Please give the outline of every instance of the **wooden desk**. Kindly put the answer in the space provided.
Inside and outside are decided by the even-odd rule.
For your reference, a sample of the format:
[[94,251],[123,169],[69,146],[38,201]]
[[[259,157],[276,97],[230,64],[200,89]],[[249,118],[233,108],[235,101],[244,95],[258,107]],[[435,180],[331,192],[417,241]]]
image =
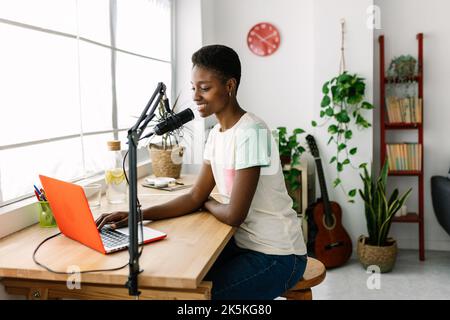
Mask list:
[[[140,297],[144,299],[210,299],[212,284],[202,280],[234,232],[234,228],[220,222],[208,212],[199,212],[176,218],[156,221],[149,224],[150,227],[168,233],[166,239],[146,245],[140,260],[140,268],[144,270],[139,276],[139,288],[142,293]],[[87,299],[128,299],[128,289],[123,286],[128,279],[128,266],[118,271],[90,273],[77,275],[81,280],[81,289],[69,289],[67,283],[73,281],[75,276],[51,273],[36,265],[32,259],[32,254],[38,244],[46,238],[58,232],[57,228],[45,229],[35,225],[0,239],[0,277],[8,293],[25,295],[30,299],[48,299],[65,297]],[[66,271],[69,266],[77,266],[81,270],[114,268],[128,263],[129,256],[127,250],[107,255],[103,255],[62,235],[45,243],[38,252],[37,258],[40,262],[57,271]],[[144,208],[148,206],[163,203],[181,194],[186,193],[189,189],[170,192],[141,187],[139,182],[139,199]],[[93,211],[94,216],[98,216],[100,213],[128,209],[128,204],[109,205],[103,198],[101,208]],[[190,183],[195,177],[185,176],[183,182]]]

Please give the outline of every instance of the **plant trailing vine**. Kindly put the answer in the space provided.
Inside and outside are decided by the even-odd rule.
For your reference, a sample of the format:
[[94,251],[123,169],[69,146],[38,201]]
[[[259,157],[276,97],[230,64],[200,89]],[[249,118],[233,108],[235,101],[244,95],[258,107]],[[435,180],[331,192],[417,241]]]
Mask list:
[[[338,76],[333,78],[329,81],[325,82],[322,88],[323,97],[321,103],[320,117],[325,120],[321,126],[328,124],[328,132],[330,136],[328,141],[328,145],[332,143],[336,144],[336,152],[329,162],[336,165],[337,177],[333,183],[335,188],[340,186],[342,190],[349,198],[349,202],[354,202],[353,199],[357,193],[357,189],[352,189],[347,192],[341,180],[341,174],[347,165],[357,169],[351,158],[357,154],[359,148],[350,146],[354,133],[352,129],[352,119],[359,130],[370,128],[372,126],[363,115],[363,111],[373,109],[373,105],[364,100],[365,92],[365,86],[364,79],[355,74],[349,74],[346,70]],[[318,126],[317,121],[312,121],[312,127]],[[360,163],[358,167],[364,167],[367,163]]]

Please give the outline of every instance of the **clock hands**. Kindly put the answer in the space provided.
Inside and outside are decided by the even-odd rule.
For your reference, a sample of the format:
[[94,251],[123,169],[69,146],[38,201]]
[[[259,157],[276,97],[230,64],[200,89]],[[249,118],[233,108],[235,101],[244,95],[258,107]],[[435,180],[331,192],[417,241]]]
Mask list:
[[273,44],[266,40],[269,38],[275,35],[276,34],[274,31],[274,33],[264,38],[258,34],[256,33],[254,33],[258,39],[259,38],[262,42],[264,42],[271,46],[275,49],[276,47],[277,46]]
[[264,39],[266,40],[271,38],[272,37],[277,35],[277,33],[275,30],[273,33],[263,38]]

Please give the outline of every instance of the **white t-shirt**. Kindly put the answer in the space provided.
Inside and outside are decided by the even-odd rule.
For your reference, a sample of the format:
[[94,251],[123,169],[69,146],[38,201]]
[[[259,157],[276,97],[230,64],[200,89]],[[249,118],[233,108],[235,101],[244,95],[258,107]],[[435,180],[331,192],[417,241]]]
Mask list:
[[209,134],[205,148],[204,157],[211,165],[215,181],[223,203],[229,204],[236,170],[257,166],[262,167],[256,191],[247,216],[245,220],[237,230],[234,237],[238,246],[267,254],[282,255],[296,254],[301,255],[307,254],[302,232],[301,221],[292,207],[292,200],[288,195],[280,163],[278,150],[269,128],[263,121],[247,111],[234,126],[224,132],[220,132],[220,124],[215,125]]

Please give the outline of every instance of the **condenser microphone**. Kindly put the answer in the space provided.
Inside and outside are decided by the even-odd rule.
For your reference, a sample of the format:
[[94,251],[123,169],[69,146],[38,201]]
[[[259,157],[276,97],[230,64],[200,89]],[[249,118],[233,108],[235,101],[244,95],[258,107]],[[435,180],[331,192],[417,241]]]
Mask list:
[[169,132],[173,131],[179,128],[186,123],[194,119],[194,114],[190,108],[188,108],[177,114],[174,114],[155,126],[153,130],[156,135],[162,135]]

